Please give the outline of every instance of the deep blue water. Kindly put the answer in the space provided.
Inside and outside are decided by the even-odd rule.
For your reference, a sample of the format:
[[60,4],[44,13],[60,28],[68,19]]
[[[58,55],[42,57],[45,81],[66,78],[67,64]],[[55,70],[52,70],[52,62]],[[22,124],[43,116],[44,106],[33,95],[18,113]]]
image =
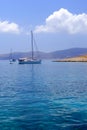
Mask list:
[[71,63],[64,62],[60,63],[60,62],[57,63],[49,61],[43,61],[42,64],[34,65],[20,65],[17,63],[11,64],[10,65],[8,61],[0,61],[0,130],[87,130],[87,63],[75,63],[71,62]]

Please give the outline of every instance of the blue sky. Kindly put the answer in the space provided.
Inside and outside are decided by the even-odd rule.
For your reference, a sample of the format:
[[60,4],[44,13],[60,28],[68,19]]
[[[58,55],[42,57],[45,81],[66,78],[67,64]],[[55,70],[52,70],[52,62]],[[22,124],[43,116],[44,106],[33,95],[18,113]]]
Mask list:
[[80,47],[87,48],[87,0],[37,0],[0,0],[0,54],[3,53],[9,53],[9,52],[12,47],[12,50],[16,52],[20,51],[22,52],[29,51],[31,50],[30,43],[31,39],[30,38],[30,31],[33,30],[36,41],[37,44],[40,51],[48,52],[52,51],[61,50],[74,47]]

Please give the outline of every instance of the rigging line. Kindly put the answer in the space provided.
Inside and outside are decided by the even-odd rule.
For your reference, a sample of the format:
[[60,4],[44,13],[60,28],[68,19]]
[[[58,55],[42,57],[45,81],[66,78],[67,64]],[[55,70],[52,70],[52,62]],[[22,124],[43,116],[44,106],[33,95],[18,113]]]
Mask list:
[[35,47],[36,49],[37,57],[40,57],[37,45],[35,39],[33,37]]

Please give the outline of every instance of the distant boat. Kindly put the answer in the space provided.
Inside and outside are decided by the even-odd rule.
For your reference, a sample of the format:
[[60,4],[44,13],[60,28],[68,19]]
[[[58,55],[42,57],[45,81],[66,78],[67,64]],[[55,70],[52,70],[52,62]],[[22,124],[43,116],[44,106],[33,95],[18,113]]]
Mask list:
[[34,57],[34,45],[33,32],[31,30],[31,44],[32,52],[31,50],[32,55],[31,58],[19,58],[18,60],[19,64],[41,64],[41,59],[38,59]]
[[14,64],[12,63],[17,61],[16,60],[14,57],[13,59],[12,50],[11,48],[10,55],[9,57],[11,58],[9,58],[10,64]]

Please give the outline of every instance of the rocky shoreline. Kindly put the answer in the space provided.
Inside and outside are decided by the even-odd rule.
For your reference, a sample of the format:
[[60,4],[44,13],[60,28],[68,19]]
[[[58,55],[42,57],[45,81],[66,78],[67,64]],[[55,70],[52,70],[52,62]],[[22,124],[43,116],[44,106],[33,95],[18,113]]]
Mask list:
[[80,56],[71,58],[67,58],[58,60],[54,60],[53,62],[87,62],[87,55],[83,56]]

